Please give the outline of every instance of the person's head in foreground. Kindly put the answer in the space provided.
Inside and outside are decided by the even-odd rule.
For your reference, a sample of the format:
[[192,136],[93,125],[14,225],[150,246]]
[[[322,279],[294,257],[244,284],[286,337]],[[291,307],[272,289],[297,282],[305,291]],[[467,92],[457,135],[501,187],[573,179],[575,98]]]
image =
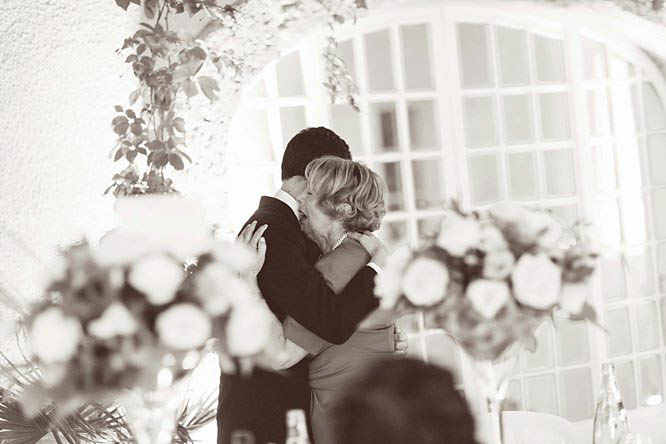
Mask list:
[[371,365],[343,390],[330,411],[329,422],[331,442],[341,444],[476,444],[474,437],[474,421],[466,402],[455,389],[451,373],[440,367],[412,359],[398,360],[382,360]]
[[387,188],[383,180],[374,172],[367,167],[357,162],[332,156],[324,156],[310,162],[304,171],[307,182],[307,195],[300,209],[306,219],[303,230],[317,242],[325,252],[329,248],[346,233],[375,231],[380,227],[381,221],[386,213]]

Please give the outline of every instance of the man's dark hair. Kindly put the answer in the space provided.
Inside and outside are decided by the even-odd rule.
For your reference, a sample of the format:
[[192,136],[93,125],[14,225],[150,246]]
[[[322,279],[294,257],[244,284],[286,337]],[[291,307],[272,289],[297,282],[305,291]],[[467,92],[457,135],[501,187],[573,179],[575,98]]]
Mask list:
[[351,155],[348,144],[333,131],[324,127],[310,127],[302,130],[291,139],[288,143],[284,153],[281,167],[282,173],[282,181],[295,176],[304,176],[306,167],[311,161],[326,155],[331,155],[345,159],[351,159]]
[[475,444],[473,418],[465,401],[455,389],[451,373],[440,367],[412,359],[399,360],[383,360],[372,365],[342,391],[330,411],[328,419],[332,441],[338,444],[366,444],[371,443],[394,444]]

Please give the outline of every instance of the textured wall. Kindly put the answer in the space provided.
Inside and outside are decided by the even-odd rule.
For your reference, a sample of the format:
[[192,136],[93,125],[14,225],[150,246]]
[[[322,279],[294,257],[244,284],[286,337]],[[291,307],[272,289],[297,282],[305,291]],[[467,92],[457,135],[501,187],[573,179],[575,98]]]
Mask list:
[[[37,294],[44,267],[41,262],[49,262],[55,245],[68,243],[84,234],[98,236],[105,227],[100,222],[108,224],[112,198],[101,196],[115,170],[108,157],[115,138],[110,126],[114,104],[125,104],[134,83],[122,60],[114,51],[122,45],[123,39],[134,31],[138,9],[126,14],[111,0],[32,0],[1,0],[0,6],[0,154],[0,284],[26,300]],[[0,340],[0,351],[9,347],[7,341]],[[6,318],[7,310],[0,312]]]

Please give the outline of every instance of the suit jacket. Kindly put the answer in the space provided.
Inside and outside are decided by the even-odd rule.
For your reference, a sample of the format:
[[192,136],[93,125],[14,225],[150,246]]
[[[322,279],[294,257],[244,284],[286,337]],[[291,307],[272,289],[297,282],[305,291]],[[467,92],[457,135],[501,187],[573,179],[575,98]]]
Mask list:
[[[285,203],[270,197],[262,197],[259,207],[246,224],[256,220],[258,226],[269,224],[264,236],[267,243],[266,261],[257,278],[260,290],[269,307],[281,321],[288,315],[313,333],[334,344],[343,344],[354,332],[359,323],[379,305],[373,293],[375,272],[369,267],[364,267],[338,296],[329,288],[325,280],[313,266],[320,254],[316,245],[303,234],[295,214]],[[303,360],[287,372],[277,373],[256,369],[251,377],[222,375],[217,419],[218,423],[218,444],[227,444],[232,430],[247,429],[254,433],[257,444],[264,444],[269,442],[282,443],[286,440],[286,411],[292,408],[300,408],[307,412],[309,407],[308,370],[307,361]]]

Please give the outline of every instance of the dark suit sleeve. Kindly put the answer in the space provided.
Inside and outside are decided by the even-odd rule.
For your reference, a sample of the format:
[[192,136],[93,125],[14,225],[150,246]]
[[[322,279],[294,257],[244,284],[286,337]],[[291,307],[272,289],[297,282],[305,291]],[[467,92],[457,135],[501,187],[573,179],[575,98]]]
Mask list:
[[269,304],[277,306],[304,327],[324,339],[335,344],[343,344],[356,329],[358,324],[373,310],[378,307],[378,299],[373,295],[375,271],[366,266],[356,275],[339,295],[329,288],[321,274],[309,263],[293,237],[293,231],[278,221],[261,221],[270,225],[264,235],[267,242],[266,262],[258,276],[258,282],[263,295]]

